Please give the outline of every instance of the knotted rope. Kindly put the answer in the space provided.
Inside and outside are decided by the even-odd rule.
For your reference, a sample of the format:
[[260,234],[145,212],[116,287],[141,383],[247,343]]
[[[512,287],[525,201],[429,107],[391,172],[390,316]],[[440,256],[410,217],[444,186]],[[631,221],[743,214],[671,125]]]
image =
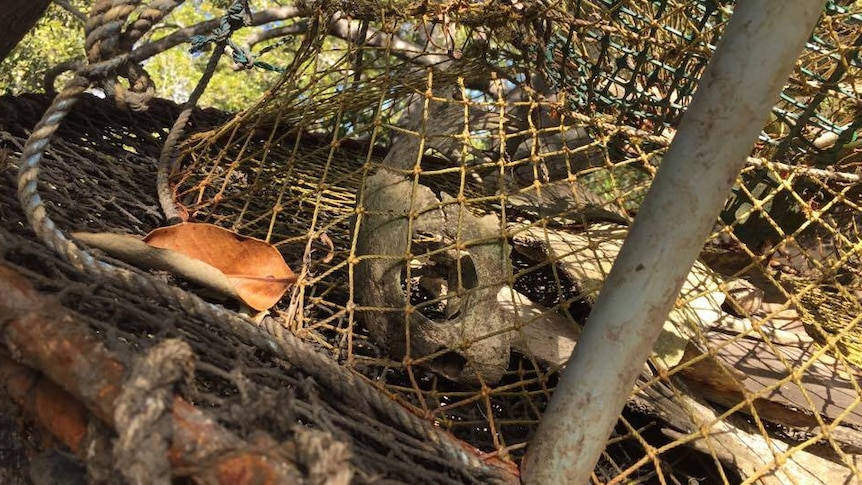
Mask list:
[[[313,350],[271,318],[265,319],[261,327],[231,311],[204,301],[199,297],[154,278],[100,261],[87,251],[80,248],[59,229],[48,214],[38,189],[40,164],[51,138],[83,92],[94,84],[113,96],[119,105],[142,111],[155,92],[152,82],[142,66],[129,63],[129,53],[135,41],[181,2],[173,0],[153,0],[126,30],[121,30],[140,2],[132,0],[103,0],[95,5],[86,26],[88,64],[79,69],[76,76],[67,83],[44,114],[28,139],[22,152],[18,177],[18,197],[30,225],[38,237],[49,247],[83,273],[98,280],[108,279],[162,303],[175,306],[187,313],[218,325],[244,342],[261,349],[265,349],[299,367],[340,398],[411,434],[443,455],[466,480],[477,483],[506,482],[513,480],[509,473],[481,461],[476,454],[466,451],[449,436],[429,422],[418,418],[383,394],[358,375]],[[202,42],[216,42],[216,52],[224,49],[224,37],[220,34],[202,37]],[[129,79],[130,87],[126,88],[117,83],[115,75]],[[164,150],[162,159],[171,161],[172,150]],[[176,126],[185,126],[187,116],[177,120]],[[227,15],[237,14],[235,5],[245,5],[237,1]],[[231,25],[234,20],[228,17],[226,22]],[[182,130],[175,136],[178,140]]]

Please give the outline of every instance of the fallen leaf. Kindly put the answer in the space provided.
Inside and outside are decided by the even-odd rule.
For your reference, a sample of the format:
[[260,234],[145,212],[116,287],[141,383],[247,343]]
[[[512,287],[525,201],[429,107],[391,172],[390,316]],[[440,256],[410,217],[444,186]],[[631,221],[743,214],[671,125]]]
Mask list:
[[108,233],[73,233],[75,238],[116,258],[143,268],[165,270],[225,296],[239,300],[258,311],[266,310],[276,304],[297,278],[284,261],[278,250],[264,241],[239,235],[231,231],[209,224],[184,223],[154,230],[142,240],[134,236]]
[[297,279],[278,250],[267,242],[255,238],[243,236],[229,230],[211,224],[195,223],[183,223],[154,230],[143,239],[149,246],[176,251],[194,259],[202,261],[218,269],[226,276],[241,299],[251,307],[259,311],[265,310],[276,304]]
[[71,234],[75,239],[85,243],[89,246],[103,251],[112,257],[144,269],[153,269],[167,271],[184,278],[196,284],[214,291],[221,295],[238,300],[242,300],[236,292],[227,277],[218,269],[204,262],[189,257],[177,251],[152,247],[148,245],[138,237],[124,234],[106,233],[93,233],[77,232]]

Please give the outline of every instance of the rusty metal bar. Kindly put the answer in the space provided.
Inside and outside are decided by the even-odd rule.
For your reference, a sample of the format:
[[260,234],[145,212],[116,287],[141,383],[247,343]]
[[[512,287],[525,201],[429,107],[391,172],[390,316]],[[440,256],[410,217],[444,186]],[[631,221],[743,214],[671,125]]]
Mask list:
[[[0,264],[0,342],[18,362],[0,355],[0,381],[18,404],[40,424],[80,456],[84,457],[83,445],[89,420],[95,417],[113,426],[115,402],[121,390],[126,369],[95,337],[86,324],[74,313],[50,298],[40,295],[27,280],[10,267]],[[291,483],[301,476],[294,464],[278,450],[282,447],[270,438],[262,441],[266,446],[249,443],[237,437],[178,395],[172,405],[173,434],[168,458],[176,476],[191,476],[203,483],[244,484],[268,484]]]

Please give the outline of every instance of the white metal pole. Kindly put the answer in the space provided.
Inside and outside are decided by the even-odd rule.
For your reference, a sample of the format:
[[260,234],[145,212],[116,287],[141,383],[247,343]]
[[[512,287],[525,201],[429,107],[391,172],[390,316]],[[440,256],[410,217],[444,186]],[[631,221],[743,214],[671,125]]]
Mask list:
[[590,316],[586,326],[525,457],[521,476],[527,485],[586,484],[615,423],[692,266],[781,89],[822,11],[824,0],[749,0],[739,2],[684,118]]

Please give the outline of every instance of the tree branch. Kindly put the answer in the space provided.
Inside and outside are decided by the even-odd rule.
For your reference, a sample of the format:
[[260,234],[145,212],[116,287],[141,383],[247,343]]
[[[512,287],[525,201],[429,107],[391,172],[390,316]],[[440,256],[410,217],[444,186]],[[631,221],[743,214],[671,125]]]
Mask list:
[[[135,62],[140,62],[176,46],[186,42],[194,35],[200,35],[210,31],[219,25],[220,19],[216,18],[181,29],[161,39],[147,43],[135,49],[131,54],[130,61]],[[278,7],[253,12],[249,26],[260,26],[271,22],[308,15],[311,12],[292,6]]]
[[329,33],[345,40],[356,42],[362,41],[367,45],[387,50],[391,54],[399,58],[421,66],[445,69],[452,61],[452,57],[447,53],[430,51],[426,48],[405,40],[393,34],[386,34],[375,28],[368,27],[365,39],[360,39],[358,21],[351,21],[344,18],[337,18],[329,25]]
[[54,3],[65,10],[71,14],[77,19],[83,23],[85,23],[87,19],[87,15],[82,12],[78,9],[72,5],[66,0],[53,0],[53,4]]
[[[364,40],[365,44],[386,50],[397,58],[426,67],[434,67],[444,69],[453,60],[447,52],[433,52],[414,43],[405,40],[393,34],[388,34],[369,26]],[[161,39],[144,44],[133,51],[130,58],[134,62],[140,62],[188,41],[193,35],[199,35],[210,31],[219,24],[220,19],[212,19],[176,31]],[[294,6],[265,9],[252,14],[250,26],[260,26],[271,22],[310,15],[309,11]],[[284,36],[304,33],[308,27],[305,22],[279,27],[254,34],[247,42],[250,47],[262,42]],[[344,40],[360,42],[358,21],[353,21],[337,17],[329,25],[329,33]]]
[[306,33],[308,29],[308,23],[305,19],[292,24],[264,30],[260,30],[251,35],[247,40],[246,47],[250,50],[259,43],[282,37],[297,35]]

